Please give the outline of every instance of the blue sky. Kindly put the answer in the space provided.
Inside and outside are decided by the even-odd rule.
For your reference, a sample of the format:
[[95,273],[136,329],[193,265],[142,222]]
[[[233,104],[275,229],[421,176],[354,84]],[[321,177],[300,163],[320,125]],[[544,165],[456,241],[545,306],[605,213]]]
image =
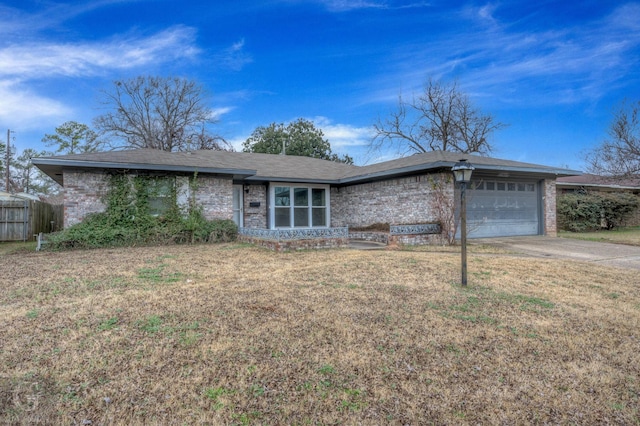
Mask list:
[[81,1],[13,0],[0,3],[0,137],[4,141],[7,129],[15,130],[13,143],[19,148],[45,149],[39,140],[68,119],[89,124],[99,113],[99,90],[109,88],[113,80],[145,75],[179,76],[198,80],[210,93],[210,105],[217,113],[220,121],[213,129],[238,147],[257,126],[303,118],[312,119],[324,132],[336,152],[351,154],[358,164],[394,157],[397,152],[366,153],[374,121],[394,110],[399,94],[407,97],[420,91],[429,77],[446,81],[456,80],[478,108],[510,126],[493,135],[494,157],[582,169],[584,154],[604,139],[615,107],[624,99],[640,100],[640,3],[617,1],[508,1],[483,2],[438,0],[222,0],[218,1],[132,0],[101,0]]

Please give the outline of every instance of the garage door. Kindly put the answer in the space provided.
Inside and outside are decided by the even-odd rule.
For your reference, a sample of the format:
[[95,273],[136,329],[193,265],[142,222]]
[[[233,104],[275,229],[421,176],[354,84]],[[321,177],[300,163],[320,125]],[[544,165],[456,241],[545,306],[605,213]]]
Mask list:
[[510,236],[539,235],[540,231],[540,196],[537,182],[529,181],[516,181],[482,180],[480,181],[472,181],[467,192],[467,214],[468,236],[472,238]]

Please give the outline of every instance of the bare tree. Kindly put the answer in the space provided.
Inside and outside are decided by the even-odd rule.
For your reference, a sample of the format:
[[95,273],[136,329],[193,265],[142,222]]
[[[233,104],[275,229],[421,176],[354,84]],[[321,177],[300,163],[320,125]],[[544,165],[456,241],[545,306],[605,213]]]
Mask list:
[[398,101],[398,110],[394,112],[385,120],[379,119],[374,126],[375,135],[370,148],[378,149],[382,147],[394,146],[403,154],[411,152],[425,152],[438,150],[455,152],[488,154],[493,149],[488,139],[491,133],[505,127],[505,124],[495,121],[492,115],[482,113],[472,105],[467,95],[459,90],[457,82],[447,85],[430,79],[423,92],[409,102],[400,97]]
[[182,151],[192,149],[215,149],[230,148],[229,144],[220,137],[208,133],[206,127],[215,122],[213,112],[205,103],[205,93],[203,88],[194,81],[181,78],[161,77],[145,77],[141,76],[132,79],[115,81],[113,91],[103,91],[103,104],[112,111],[95,118],[95,126],[103,132],[114,136],[123,142],[117,146],[132,148],[149,148],[167,151]]
[[640,101],[630,104],[625,100],[614,113],[614,117],[609,129],[609,138],[586,157],[588,168],[591,173],[616,178],[637,177],[640,173]]

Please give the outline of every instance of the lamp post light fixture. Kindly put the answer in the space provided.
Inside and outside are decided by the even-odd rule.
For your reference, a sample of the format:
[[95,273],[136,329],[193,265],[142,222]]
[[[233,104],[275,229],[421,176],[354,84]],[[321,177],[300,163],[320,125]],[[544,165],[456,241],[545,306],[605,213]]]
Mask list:
[[459,185],[461,190],[460,194],[461,204],[461,209],[460,213],[461,223],[460,233],[461,237],[461,264],[462,276],[461,280],[462,286],[467,286],[467,263],[466,242],[467,232],[466,221],[467,217],[466,206],[466,185],[470,182],[472,173],[475,168],[466,159],[462,159],[451,168],[454,175],[455,180]]

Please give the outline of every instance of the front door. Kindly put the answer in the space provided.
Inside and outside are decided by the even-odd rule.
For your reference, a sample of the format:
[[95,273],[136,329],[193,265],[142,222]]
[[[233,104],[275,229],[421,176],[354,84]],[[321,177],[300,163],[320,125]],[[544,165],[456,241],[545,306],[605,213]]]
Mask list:
[[243,185],[233,185],[233,220],[238,227],[243,227]]

